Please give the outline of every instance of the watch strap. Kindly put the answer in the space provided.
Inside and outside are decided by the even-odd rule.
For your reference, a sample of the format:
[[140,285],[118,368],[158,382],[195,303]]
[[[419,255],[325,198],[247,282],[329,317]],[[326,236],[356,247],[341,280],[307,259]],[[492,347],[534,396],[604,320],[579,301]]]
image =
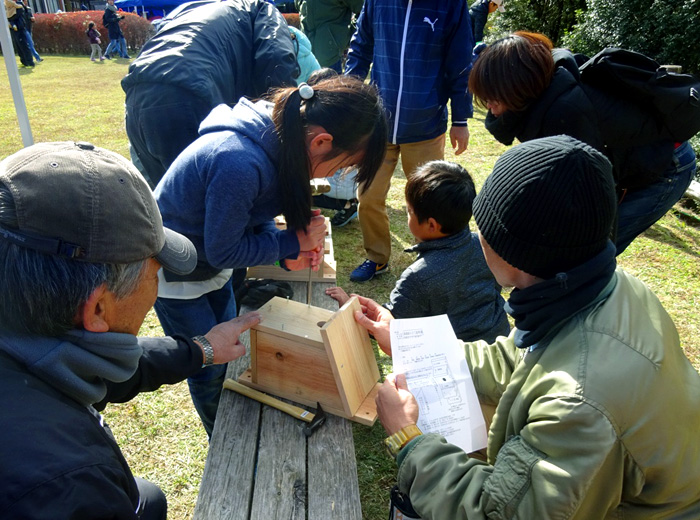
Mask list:
[[385,445],[392,456],[396,458],[401,449],[411,440],[417,436],[422,435],[422,431],[414,424],[400,429],[400,430],[388,437],[384,441]]
[[203,368],[214,364],[214,353],[213,348],[211,344],[206,337],[202,335],[198,335],[193,337],[192,339],[201,345],[202,349],[204,353],[204,362],[202,365]]

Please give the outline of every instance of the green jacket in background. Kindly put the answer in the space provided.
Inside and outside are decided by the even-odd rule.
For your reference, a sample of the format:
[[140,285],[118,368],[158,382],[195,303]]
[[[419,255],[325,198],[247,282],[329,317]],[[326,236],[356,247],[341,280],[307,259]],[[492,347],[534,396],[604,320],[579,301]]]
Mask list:
[[399,488],[409,496],[414,507],[423,519],[623,519],[700,519],[700,377],[682,351],[675,326],[654,294],[639,280],[619,270],[594,303],[571,318],[527,354],[513,345],[513,333],[488,346],[485,342],[464,343],[465,353],[481,401],[498,404],[488,437],[488,463],[474,459],[436,434],[418,436],[399,453]]
[[295,5],[299,11],[302,29],[311,42],[314,55],[322,67],[330,67],[340,60],[348,46],[355,29],[352,19],[352,14],[359,15],[363,5],[363,0],[295,0]]

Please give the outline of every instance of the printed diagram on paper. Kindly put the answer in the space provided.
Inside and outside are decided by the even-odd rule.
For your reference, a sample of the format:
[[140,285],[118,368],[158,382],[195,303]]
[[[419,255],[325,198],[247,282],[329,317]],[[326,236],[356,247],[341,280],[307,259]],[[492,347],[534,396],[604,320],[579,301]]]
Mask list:
[[394,372],[406,374],[408,386],[418,402],[420,413],[418,424],[422,431],[440,433],[450,442],[469,452],[483,448],[486,444],[486,432],[485,425],[471,377],[460,345],[446,315],[436,317],[394,320],[391,324],[393,363]]

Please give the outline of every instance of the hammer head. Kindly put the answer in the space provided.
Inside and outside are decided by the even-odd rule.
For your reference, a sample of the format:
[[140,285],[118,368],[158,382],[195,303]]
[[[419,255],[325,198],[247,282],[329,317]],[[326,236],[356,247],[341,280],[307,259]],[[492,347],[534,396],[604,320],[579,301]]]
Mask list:
[[319,402],[317,402],[317,408],[314,417],[311,422],[307,423],[307,425],[303,428],[303,432],[306,437],[310,436],[321,426],[325,423],[326,419],[326,413],[322,408]]

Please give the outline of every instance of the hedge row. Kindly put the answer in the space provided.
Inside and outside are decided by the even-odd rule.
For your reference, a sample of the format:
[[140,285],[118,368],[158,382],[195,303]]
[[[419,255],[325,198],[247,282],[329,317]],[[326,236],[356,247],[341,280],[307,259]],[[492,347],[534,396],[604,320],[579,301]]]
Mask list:
[[[89,22],[93,21],[101,35],[102,48],[104,49],[109,41],[108,30],[102,25],[102,18],[104,11],[78,11],[52,14],[35,14],[36,21],[33,26],[33,39],[38,53],[61,54],[85,54],[90,52],[90,44],[86,34]],[[130,50],[138,51],[154,32],[153,27],[149,21],[133,13],[123,12],[125,18],[119,23]]]
[[[89,22],[93,21],[101,35],[102,48],[105,49],[109,41],[108,32],[101,22],[104,11],[78,11],[49,14],[35,13],[36,21],[33,26],[33,39],[38,52],[52,54],[90,54],[90,44],[86,34]],[[119,23],[130,51],[137,52],[154,33],[154,29],[149,21],[133,13],[121,12],[126,17]],[[299,17],[298,13],[283,13],[289,25],[300,28]]]

